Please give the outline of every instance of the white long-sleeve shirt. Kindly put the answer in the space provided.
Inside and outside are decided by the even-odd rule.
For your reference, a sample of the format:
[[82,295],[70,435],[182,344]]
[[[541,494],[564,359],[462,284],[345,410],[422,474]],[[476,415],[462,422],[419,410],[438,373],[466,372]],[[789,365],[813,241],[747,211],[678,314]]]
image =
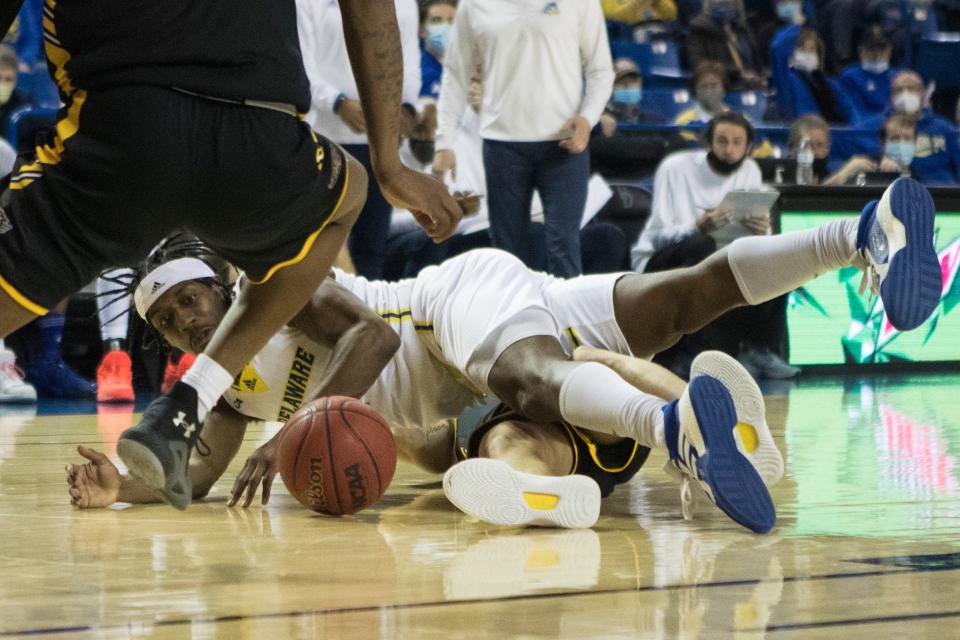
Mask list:
[[[347,52],[338,0],[296,0],[299,38],[305,68],[311,87],[311,107],[305,119],[312,128],[334,142],[341,144],[368,144],[367,134],[353,132],[332,109],[336,100],[341,93],[350,99],[360,99]],[[395,0],[403,58],[403,84],[402,101],[415,106],[419,94],[421,81],[419,39],[419,14],[416,0]]]
[[662,161],[655,173],[653,197],[650,216],[637,242],[631,250],[631,260],[635,271],[642,271],[650,258],[655,252],[693,232],[696,228],[696,221],[704,210],[719,206],[728,192],[735,190],[759,190],[763,188],[760,169],[753,159],[747,158],[735,172],[726,176],[716,174],[708,165],[706,150],[677,151]]
[[438,130],[436,144],[437,149],[452,149],[458,125],[467,104],[467,90],[478,63],[482,69],[483,95],[481,109],[481,136],[486,139],[505,141],[544,141],[561,139],[563,125],[571,117],[581,114],[592,126],[597,123],[611,95],[614,76],[606,28],[599,0],[460,0],[451,38],[444,56],[444,68],[438,105]]

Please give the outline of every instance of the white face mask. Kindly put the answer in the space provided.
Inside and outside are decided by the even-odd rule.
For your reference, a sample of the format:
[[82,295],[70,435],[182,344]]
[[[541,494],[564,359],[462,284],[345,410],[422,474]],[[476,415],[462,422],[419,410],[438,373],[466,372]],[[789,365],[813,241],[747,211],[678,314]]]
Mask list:
[[920,110],[922,102],[920,93],[910,91],[905,91],[896,95],[893,100],[893,104],[896,111],[907,114],[912,114],[916,113]]
[[880,60],[878,61],[861,61],[861,66],[865,71],[877,74],[881,74],[887,71],[890,65],[888,60]]
[[9,101],[15,88],[15,82],[0,82],[0,104],[4,104]]
[[819,68],[819,58],[817,53],[813,52],[796,51],[793,56],[793,66],[798,69],[809,72],[813,71]]

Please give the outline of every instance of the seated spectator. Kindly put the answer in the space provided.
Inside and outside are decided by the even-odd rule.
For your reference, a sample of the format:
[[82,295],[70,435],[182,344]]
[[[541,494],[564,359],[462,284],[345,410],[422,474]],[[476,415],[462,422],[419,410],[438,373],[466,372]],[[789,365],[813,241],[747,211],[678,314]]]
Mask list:
[[[757,163],[747,156],[754,139],[753,127],[741,114],[724,113],[711,120],[705,133],[707,149],[676,152],[667,157],[656,170],[651,215],[632,252],[633,268],[638,271],[661,270],[695,264],[717,248],[708,233],[728,223],[731,212],[719,209],[719,205],[729,191],[737,189],[755,190],[762,188],[761,174]],[[769,227],[763,227],[759,232],[766,233]]]
[[731,110],[725,101],[726,96],[724,67],[718,62],[705,61],[698,64],[692,73],[691,86],[695,100],[693,106],[677,115],[673,124],[683,124],[708,123],[716,116]]
[[664,21],[674,21],[677,16],[677,8],[673,0],[601,0],[601,4],[605,18],[609,20],[618,21],[633,24],[655,20]]
[[761,58],[752,35],[747,29],[738,0],[704,0],[703,13],[690,20],[686,46],[689,67],[694,68],[703,61],[716,61],[724,66],[726,87],[735,90],[760,88],[765,85]]
[[868,29],[861,40],[858,50],[860,62],[844,69],[840,76],[840,81],[852,105],[856,120],[862,120],[867,117],[876,116],[885,110],[890,100],[890,87],[892,79],[897,70],[891,68],[890,64],[894,45],[880,27],[874,26]]
[[668,152],[685,147],[682,137],[675,133],[618,129],[619,124],[664,123],[664,118],[659,114],[645,111],[641,108],[642,92],[642,78],[636,63],[629,59],[623,58],[614,61],[615,79],[612,95],[598,126],[592,130],[590,144],[591,172],[598,172],[606,177],[635,178],[649,175]]
[[922,182],[924,177],[913,166],[917,140],[916,118],[907,115],[894,113],[886,120],[880,130],[880,140],[883,147],[882,157],[879,164],[879,171],[899,172],[903,175],[912,177]]
[[814,30],[804,29],[798,34],[785,82],[789,88],[789,95],[777,97],[778,105],[785,115],[791,119],[810,114],[819,115],[831,123],[849,123],[854,113],[839,84],[824,73],[824,45]]
[[[764,58],[764,68],[771,69],[775,65],[773,44],[778,35],[782,34],[787,29],[793,27],[793,41],[801,26],[807,21],[803,11],[803,2],[799,0],[774,0],[772,16],[757,11],[755,16],[749,17],[750,25],[757,24],[754,28],[758,50]],[[792,42],[784,59],[784,66],[788,59],[793,47]]]
[[[926,89],[920,75],[910,69],[896,73],[891,84],[891,104],[883,114],[865,120],[859,125],[863,128],[880,130],[892,114],[904,114],[916,119],[915,153],[910,166],[912,173],[916,174],[923,183],[929,185],[954,185],[960,180],[960,143],[957,130],[950,121],[933,113],[926,105]],[[879,156],[881,152],[878,138],[860,145],[868,152]]]
[[[24,106],[32,104],[31,99],[20,90],[16,88],[18,75],[19,61],[12,48],[5,45],[0,45],[0,137],[5,137],[10,123],[10,119],[13,112]],[[10,141],[13,145],[17,141]]]
[[456,0],[427,0],[420,3],[421,76],[420,96],[426,96],[437,100],[439,93],[443,68],[442,65],[443,56],[452,31],[452,26],[456,11]]
[[795,158],[804,140],[808,140],[814,155],[813,171],[816,183],[824,186],[843,185],[850,181],[862,172],[878,171],[878,163],[866,155],[858,155],[851,158],[835,170],[831,170],[829,159],[831,148],[829,125],[822,117],[810,114],[799,118],[791,125],[788,146],[788,157]]
[[[677,152],[666,158],[656,172],[651,215],[632,251],[633,266],[636,271],[654,272],[697,264],[717,250],[717,243],[712,233],[729,224],[743,224],[745,233],[761,235],[770,233],[770,216],[749,219],[741,223],[733,223],[733,211],[723,206],[724,197],[732,190],[762,190],[760,168],[748,155],[754,138],[753,128],[744,116],[734,113],[724,113],[711,120],[706,131],[707,150]],[[699,351],[712,348],[722,350],[740,358],[760,376],[791,377],[799,372],[773,353],[780,350],[786,335],[786,298],[782,297],[746,311],[738,310],[727,314],[695,334],[684,338],[659,361],[681,375],[688,373],[690,363]]]

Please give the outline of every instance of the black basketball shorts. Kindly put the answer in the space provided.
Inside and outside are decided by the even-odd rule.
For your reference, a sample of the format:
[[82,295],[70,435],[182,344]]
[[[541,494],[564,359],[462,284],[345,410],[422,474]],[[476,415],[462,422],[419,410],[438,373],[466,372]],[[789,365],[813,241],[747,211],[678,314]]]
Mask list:
[[129,86],[93,92],[77,91],[48,139],[40,141],[34,153],[21,155],[0,196],[0,288],[27,309],[39,315],[86,284],[105,268],[136,265],[163,237],[186,228],[257,283],[267,281],[278,269],[301,261],[342,202],[349,180],[346,156],[338,146],[320,137],[295,116],[278,111],[211,100],[153,86]]

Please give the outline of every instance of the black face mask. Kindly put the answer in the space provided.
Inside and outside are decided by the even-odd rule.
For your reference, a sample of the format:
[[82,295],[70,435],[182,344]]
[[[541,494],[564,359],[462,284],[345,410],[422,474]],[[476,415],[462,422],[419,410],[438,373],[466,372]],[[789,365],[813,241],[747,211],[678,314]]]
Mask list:
[[435,141],[431,140],[411,140],[409,142],[411,152],[420,163],[425,164],[432,162],[435,154]]
[[707,155],[707,160],[709,165],[714,172],[721,175],[729,175],[737,171],[746,159],[746,155],[738,161],[734,163],[727,162],[720,159],[711,151]]
[[827,164],[828,162],[828,158],[824,158],[820,159],[815,158],[812,166],[814,174],[818,179],[822,181],[827,176],[828,172]]

